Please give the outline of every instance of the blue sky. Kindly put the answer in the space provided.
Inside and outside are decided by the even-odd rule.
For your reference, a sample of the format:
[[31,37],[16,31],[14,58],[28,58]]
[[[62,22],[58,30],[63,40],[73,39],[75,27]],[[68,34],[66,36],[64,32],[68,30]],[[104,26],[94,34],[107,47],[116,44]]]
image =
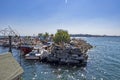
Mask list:
[[120,0],[0,0],[0,29],[2,29],[8,26],[9,25],[14,29],[18,31],[21,35],[30,35],[47,32],[51,33],[55,33],[57,29],[63,29],[68,30],[69,33],[73,34],[73,33],[77,34],[81,33],[86,34],[97,34],[104,35],[102,34],[113,35],[120,35]]

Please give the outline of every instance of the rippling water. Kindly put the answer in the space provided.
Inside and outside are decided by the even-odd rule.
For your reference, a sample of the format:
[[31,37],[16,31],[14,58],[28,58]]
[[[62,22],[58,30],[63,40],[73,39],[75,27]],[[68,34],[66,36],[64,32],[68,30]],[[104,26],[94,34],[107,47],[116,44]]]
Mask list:
[[[94,46],[95,47],[88,52],[89,57],[88,62],[86,67],[82,67],[82,68],[74,66],[75,67],[63,66],[58,66],[42,63],[41,63],[38,61],[28,61],[23,58],[21,60],[22,63],[21,64],[24,70],[24,74],[21,76],[23,76],[23,80],[120,80],[120,37],[83,37],[82,39],[86,40],[86,41]],[[19,61],[20,61],[19,54],[20,52],[17,50],[13,49],[13,56]],[[8,49],[4,48],[0,48],[0,53],[8,51]]]

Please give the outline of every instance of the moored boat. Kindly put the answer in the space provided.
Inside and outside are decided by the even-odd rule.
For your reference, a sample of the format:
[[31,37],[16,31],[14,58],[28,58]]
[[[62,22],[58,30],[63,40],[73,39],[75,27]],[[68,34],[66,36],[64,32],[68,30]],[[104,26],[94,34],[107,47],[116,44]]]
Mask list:
[[30,60],[40,60],[40,54],[37,50],[33,50],[33,51],[25,55],[25,59]]
[[27,54],[33,50],[33,46],[27,45],[22,45],[21,47],[20,45],[20,50],[24,51],[23,52],[23,55]]

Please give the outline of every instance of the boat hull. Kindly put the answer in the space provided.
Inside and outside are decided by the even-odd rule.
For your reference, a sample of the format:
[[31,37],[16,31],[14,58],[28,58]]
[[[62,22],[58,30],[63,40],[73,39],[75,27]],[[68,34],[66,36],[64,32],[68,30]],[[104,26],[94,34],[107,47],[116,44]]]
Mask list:
[[33,50],[33,47],[27,46],[21,46],[20,49],[23,53],[23,55],[27,54]]

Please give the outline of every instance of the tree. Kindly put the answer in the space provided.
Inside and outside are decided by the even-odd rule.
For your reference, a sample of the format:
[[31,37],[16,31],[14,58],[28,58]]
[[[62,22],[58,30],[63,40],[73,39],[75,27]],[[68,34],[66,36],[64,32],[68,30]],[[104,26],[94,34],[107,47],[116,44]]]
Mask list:
[[55,36],[53,35],[55,34],[50,34],[51,37]]
[[47,38],[49,37],[49,33],[45,32],[44,37]]
[[57,33],[55,35],[54,39],[53,39],[55,43],[65,43],[63,42],[68,43],[69,43],[70,39],[70,36],[67,31],[63,30],[59,29],[61,30],[57,30]]
[[38,37],[40,37],[44,35],[42,33],[38,33]]
[[44,40],[48,40],[49,34],[48,32],[44,32],[46,33],[44,34],[43,35]]
[[48,40],[53,41],[54,35],[52,34],[50,34],[50,39]]

